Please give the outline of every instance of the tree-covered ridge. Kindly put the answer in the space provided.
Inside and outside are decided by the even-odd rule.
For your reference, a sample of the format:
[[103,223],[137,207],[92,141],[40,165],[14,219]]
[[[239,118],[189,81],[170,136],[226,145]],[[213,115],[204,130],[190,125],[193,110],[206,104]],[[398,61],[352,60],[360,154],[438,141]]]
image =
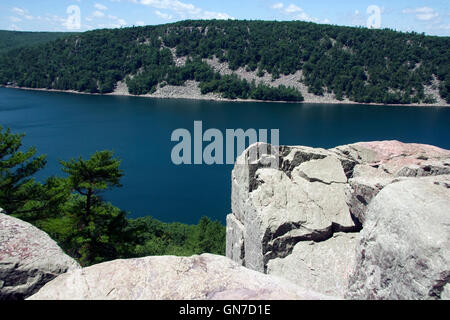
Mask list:
[[60,38],[68,36],[75,33],[57,32],[32,32],[12,31],[0,30],[0,54],[1,54],[14,49],[39,44],[52,41]]
[[[227,63],[232,70],[243,67],[250,71],[257,71],[260,76],[267,72],[275,79],[302,70],[304,82],[312,94],[321,95],[327,92],[335,94],[337,99],[347,98],[357,102],[398,103],[432,102],[432,98],[426,94],[426,87],[436,87],[443,99],[450,103],[450,38],[426,36],[414,33],[402,33],[389,30],[371,30],[363,28],[341,27],[302,22],[229,21],[208,20],[204,21],[186,21],[166,25],[92,31],[36,47],[12,51],[0,58],[0,84],[14,83],[23,87],[46,88],[106,93],[113,91],[117,82],[126,79],[131,94],[142,94],[154,92],[158,85],[181,85],[187,80],[199,80],[202,93],[215,92],[225,97],[246,99],[302,101],[303,97],[296,89],[283,87],[275,88],[216,73],[203,59],[215,58]],[[177,56],[189,58],[185,66],[175,66],[171,49],[175,49]]]

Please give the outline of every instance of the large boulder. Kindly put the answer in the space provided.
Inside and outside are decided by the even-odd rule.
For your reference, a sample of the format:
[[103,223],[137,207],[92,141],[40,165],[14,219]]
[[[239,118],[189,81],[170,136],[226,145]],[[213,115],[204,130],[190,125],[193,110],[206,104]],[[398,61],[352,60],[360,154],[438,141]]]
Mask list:
[[435,299],[448,298],[448,292],[450,280],[450,191],[448,187],[421,180],[407,180],[391,184],[384,188],[373,200],[370,204],[366,216],[364,227],[361,233],[361,242],[358,252],[356,269],[351,278],[347,297],[355,299]]
[[0,300],[18,300],[23,299],[37,292],[42,286],[60,274],[64,273],[69,270],[80,268],[77,262],[65,254],[55,242],[46,233],[23,221],[4,214],[0,213]]
[[182,300],[186,299],[199,300],[267,300],[300,299],[304,300],[317,299],[332,299],[332,297],[319,294],[312,291],[303,289],[281,278],[266,275],[245,268],[225,257],[205,254],[200,256],[184,257],[164,256],[112,261],[73,271],[60,276],[47,284],[37,293],[28,299],[33,300],[69,300],[73,299],[82,300]]
[[[253,152],[252,148],[261,148],[260,144],[252,146],[239,157],[232,174],[232,205],[233,213],[227,217],[227,256],[250,269],[283,276],[301,286],[326,294],[342,296],[347,285],[348,273],[354,263],[353,259],[333,259],[337,254],[346,257],[354,255],[351,251],[358,241],[357,233],[360,228],[357,221],[353,218],[347,203],[348,193],[348,178],[357,162],[352,159],[324,149],[316,149],[305,147],[281,147],[280,152],[279,168],[267,167],[262,162],[262,157],[253,162],[247,161]],[[300,264],[305,247],[311,249],[307,258]],[[335,233],[352,233],[351,236],[334,237]],[[319,261],[327,261],[322,267],[310,265]],[[306,269],[315,271],[307,276],[302,275]],[[338,243],[344,239],[347,245],[343,246]],[[328,282],[331,277],[337,281]]]
[[285,278],[303,287],[334,296],[341,296],[347,291],[348,279],[355,266],[356,262],[355,252],[359,239],[359,235],[354,233],[337,233],[333,235],[334,236],[326,241],[319,242],[309,241],[301,241],[294,247],[291,254],[284,258],[276,258],[269,261],[267,265],[267,273]]
[[368,205],[372,200],[383,188],[391,183],[407,178],[438,177],[450,174],[450,151],[433,146],[412,143],[408,144],[397,141],[383,141],[379,142],[364,142],[343,146],[337,147],[332,150],[342,155],[350,157],[358,162],[354,168],[352,177],[348,180],[351,191],[348,201],[350,207],[353,215],[362,223],[364,223],[365,215]]
[[[348,290],[350,277],[353,273],[360,248],[360,231],[365,225],[369,205],[384,188],[397,182],[413,180],[448,187],[447,179],[450,174],[450,151],[427,145],[407,144],[396,141],[358,143],[337,147],[329,150],[299,146],[287,147],[266,146],[260,143],[251,146],[238,158],[232,174],[232,212],[227,218],[227,256],[238,263],[257,271],[281,276],[303,287],[323,293],[344,297]],[[278,166],[268,165],[266,160],[269,156],[259,153],[263,145],[265,149],[278,151]]]

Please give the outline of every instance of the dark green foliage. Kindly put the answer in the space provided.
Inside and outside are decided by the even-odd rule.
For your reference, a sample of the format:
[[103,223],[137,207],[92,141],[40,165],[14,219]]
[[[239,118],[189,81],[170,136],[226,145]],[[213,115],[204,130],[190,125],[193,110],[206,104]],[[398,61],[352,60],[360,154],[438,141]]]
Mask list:
[[32,176],[46,165],[46,158],[44,155],[36,156],[36,149],[32,147],[25,151],[21,151],[23,134],[12,134],[9,129],[4,130],[0,125],[0,207],[4,209],[8,214],[13,214],[18,217],[30,221],[38,219],[44,212],[48,215],[54,212],[58,208],[60,204],[65,202],[69,194],[68,190],[64,182],[60,179],[51,177],[43,184],[36,182]]
[[346,97],[358,102],[407,103],[427,100],[423,93],[423,85],[430,85],[433,75],[443,82],[440,91],[443,98],[448,98],[445,80],[449,78],[450,60],[450,37],[432,37],[411,33],[406,34],[388,30],[371,30],[363,28],[340,27],[301,22],[225,21],[186,21],[179,23],[163,38],[164,42],[177,47],[177,52],[181,55],[188,53],[193,56],[208,57],[214,54],[224,61],[228,61],[231,68],[257,66],[259,77],[265,71],[269,72],[275,80],[282,74],[292,74],[301,69],[303,70],[305,84],[309,87],[309,91],[317,95],[322,95],[326,91],[335,93],[338,99]]
[[[158,84],[182,85],[187,79],[200,81],[203,93],[216,92],[230,98],[249,98],[271,100],[276,99],[301,102],[300,93],[293,89],[279,88],[263,94],[254,86],[242,80],[217,74],[200,59],[217,57],[221,62],[228,62],[231,69],[244,68],[257,71],[259,77],[268,72],[274,80],[283,75],[293,74],[298,70],[303,70],[304,82],[312,93],[319,95],[329,92],[335,93],[338,99],[348,98],[358,102],[403,103],[430,101],[424,95],[424,86],[432,84],[433,76],[440,81],[439,91],[444,99],[449,100],[450,38],[426,36],[415,33],[402,33],[389,30],[372,30],[361,28],[341,27],[301,22],[229,21],[210,20],[206,21],[187,21],[166,25],[107,30],[97,30],[75,35],[38,46],[11,51],[0,57],[0,84],[14,83],[24,87],[61,89],[97,93],[111,92],[118,81],[126,79],[131,94],[143,94],[155,91]],[[178,56],[189,56],[193,58],[183,67],[176,67],[169,48],[175,48]]]
[[0,54],[1,54],[13,49],[39,44],[52,41],[61,38],[66,37],[75,33],[55,32],[32,32],[10,31],[0,30]]
[[79,160],[61,161],[63,171],[69,175],[67,179],[69,187],[79,194],[68,202],[66,210],[74,232],[67,238],[63,240],[71,255],[77,257],[83,265],[101,262],[119,256],[120,249],[116,245],[120,239],[126,237],[122,233],[127,224],[126,213],[103,201],[100,196],[101,192],[107,189],[120,186],[120,180],[123,174],[119,167],[121,162],[113,157],[113,153],[109,151],[96,152],[89,160],[77,159]]
[[133,249],[133,241],[132,234],[126,229],[128,225],[128,221],[126,217],[126,213],[115,207],[111,203],[98,202],[92,207],[89,215],[86,214],[86,197],[77,195],[73,195],[65,205],[64,210],[56,217],[37,221],[36,225],[45,231],[71,256],[77,259],[81,264],[85,266],[119,258],[125,258]]
[[9,129],[3,130],[0,126],[0,205],[8,214],[22,212],[27,202],[32,199],[36,198],[39,194],[40,187],[34,180],[32,176],[46,165],[46,156],[35,157],[36,152],[36,148],[30,148],[25,152],[19,151],[22,145],[23,134],[12,134]]
[[187,225],[179,223],[164,223],[151,217],[146,217],[130,220],[130,226],[134,231],[137,244],[134,250],[133,256],[166,255],[189,256],[194,254],[209,253],[225,255],[225,227],[216,221],[212,221],[206,217],[201,218],[198,225]]
[[149,217],[128,220],[126,213],[101,199],[101,193],[105,190],[119,186],[123,173],[120,169],[120,161],[114,158],[111,151],[96,152],[88,161],[81,158],[61,162],[63,171],[69,175],[65,178],[49,177],[44,185],[33,180],[32,175],[45,166],[45,156],[35,157],[36,150],[31,148],[25,152],[20,151],[23,135],[11,133],[9,129],[3,130],[0,126],[0,205],[6,212],[31,223],[48,233],[68,254],[75,258],[84,266],[120,258],[128,258],[152,255],[189,255],[205,253],[225,254],[225,227],[204,217],[200,221],[198,226],[178,223],[164,223]]

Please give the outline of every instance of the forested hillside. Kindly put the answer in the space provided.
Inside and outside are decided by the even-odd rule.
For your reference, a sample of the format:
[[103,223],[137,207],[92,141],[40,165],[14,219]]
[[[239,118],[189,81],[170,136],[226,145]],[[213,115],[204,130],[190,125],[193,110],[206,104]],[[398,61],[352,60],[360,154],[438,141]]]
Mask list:
[[[206,21],[186,21],[166,25],[107,30],[98,30],[75,35],[38,46],[14,50],[0,57],[0,84],[14,84],[22,87],[47,88],[97,93],[111,93],[119,81],[126,81],[130,93],[137,95],[155,92],[157,88],[167,85],[183,85],[186,80],[197,80],[203,94],[214,92],[226,98],[269,100],[303,101],[302,93],[294,87],[263,84],[256,80],[248,81],[232,74],[220,74],[208,62],[214,59],[227,64],[232,71],[242,67],[249,72],[254,71],[260,78],[269,73],[273,81],[287,75],[298,75],[297,81],[307,86],[308,92],[317,95],[331,94],[338,100],[347,99],[358,102],[395,103],[434,103],[436,98],[428,92],[433,91],[450,104],[450,38],[426,36],[414,33],[402,33],[389,30],[372,30],[361,28],[342,27],[302,22],[226,21],[210,20]],[[186,63],[181,65],[175,63],[173,56],[186,58]]]
[[37,44],[48,42],[67,36],[74,34],[75,33],[55,32],[30,32],[10,31],[0,30],[0,54],[4,53],[10,50],[23,47],[30,46]]

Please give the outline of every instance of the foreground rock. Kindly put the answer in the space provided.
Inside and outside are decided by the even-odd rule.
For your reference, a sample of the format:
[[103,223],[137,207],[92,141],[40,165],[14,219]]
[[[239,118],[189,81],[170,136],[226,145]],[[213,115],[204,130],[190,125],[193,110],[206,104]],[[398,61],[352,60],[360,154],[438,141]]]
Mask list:
[[[368,221],[370,204],[384,188],[402,181],[416,181],[420,184],[431,184],[444,190],[450,185],[450,151],[431,146],[415,144],[406,144],[396,141],[385,141],[345,145],[328,150],[305,147],[279,147],[279,164],[275,167],[267,165],[267,156],[260,154],[255,161],[249,161],[261,144],[253,145],[239,157],[232,174],[232,214],[227,217],[227,256],[246,267],[262,272],[282,276],[302,287],[330,295],[344,297],[347,293],[356,265],[361,269],[361,253],[364,249],[364,240],[359,233]],[[416,206],[414,200],[408,204],[419,215],[430,208]],[[450,215],[450,204],[442,202],[444,212]],[[404,229],[412,228],[405,216]],[[442,241],[441,245],[448,250],[448,242]],[[423,191],[434,193],[438,189],[432,188]],[[402,237],[402,229],[398,229],[397,237]],[[383,211],[376,212],[371,215],[384,215]]]
[[391,184],[384,188],[370,204],[366,217],[364,228],[361,234],[361,242],[354,274],[351,278],[349,290],[347,297],[357,299],[431,299],[450,298],[441,294],[450,288],[450,189],[433,183],[416,180],[409,180]]
[[270,260],[267,265],[267,273],[286,278],[294,283],[303,285],[318,292],[322,292],[338,296],[342,296],[347,290],[349,276],[356,262],[355,252],[359,235],[352,233],[336,233],[333,237],[324,242],[304,241],[300,241],[293,249],[291,254],[284,258],[277,258]]
[[225,257],[205,254],[188,258],[167,256],[112,261],[73,271],[60,276],[46,285],[36,294],[28,299],[35,300],[57,299],[66,300],[74,299],[81,300],[182,300],[186,299],[217,300],[228,299],[232,300],[311,299],[331,299],[331,298],[311,291],[302,289],[281,278],[265,275],[240,266]]
[[0,213],[0,300],[18,300],[23,299],[37,292],[42,286],[59,275],[69,270],[80,268],[77,262],[65,254],[55,242],[44,232],[25,222],[7,215]]

